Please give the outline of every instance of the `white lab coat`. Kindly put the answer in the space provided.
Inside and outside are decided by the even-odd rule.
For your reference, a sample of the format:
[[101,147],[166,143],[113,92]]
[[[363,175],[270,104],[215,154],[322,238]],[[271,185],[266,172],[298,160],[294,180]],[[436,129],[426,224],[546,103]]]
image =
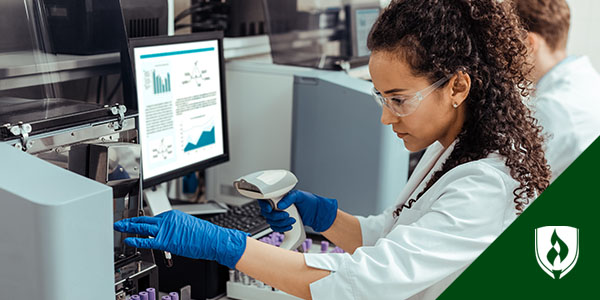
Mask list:
[[[312,298],[317,300],[324,299],[434,299],[511,224],[516,217],[512,191],[519,185],[510,175],[502,157],[497,154],[492,154],[487,158],[463,164],[449,171],[441,178],[409,209],[404,209],[396,220],[392,215],[395,206],[376,216],[359,217],[364,245],[351,254],[304,254],[307,266],[331,271],[331,275],[310,284]],[[439,169],[453,149],[454,144],[446,149],[436,141],[425,153],[398,199],[398,204],[406,203],[407,199],[416,199],[416,195],[421,192],[434,171]]]
[[531,107],[535,116],[544,129],[544,133],[548,135],[545,147],[546,158],[552,170],[552,181],[558,177],[600,134],[600,76],[594,69],[588,57],[570,57],[557,65],[541,78],[537,84]]

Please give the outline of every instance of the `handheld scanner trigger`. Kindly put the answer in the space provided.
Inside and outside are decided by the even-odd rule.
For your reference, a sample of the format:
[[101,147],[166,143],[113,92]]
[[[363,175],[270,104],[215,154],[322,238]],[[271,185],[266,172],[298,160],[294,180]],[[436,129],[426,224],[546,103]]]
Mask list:
[[[298,249],[305,240],[306,236],[303,223],[295,204],[294,204],[282,211],[287,212],[290,216],[296,220],[296,222],[292,224],[292,229],[284,233],[284,239],[279,247],[286,249],[293,250]],[[277,208],[277,205],[284,196],[274,199],[269,199],[274,210],[282,210]]]
[[[266,200],[270,203],[274,210],[280,210],[277,206],[278,202],[296,185],[297,179],[294,174],[286,170],[268,170],[253,173],[242,177],[235,181],[233,184],[240,194],[248,198]],[[306,236],[303,224],[295,205],[292,205],[284,210],[297,221],[292,226],[292,230],[284,233],[285,237],[280,247],[287,249],[297,249],[305,239]]]

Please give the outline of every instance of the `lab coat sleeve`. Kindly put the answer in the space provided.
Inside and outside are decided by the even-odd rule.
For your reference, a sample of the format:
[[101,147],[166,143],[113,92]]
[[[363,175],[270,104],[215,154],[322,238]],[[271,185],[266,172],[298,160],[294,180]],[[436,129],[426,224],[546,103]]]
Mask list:
[[506,228],[504,222],[507,205],[511,205],[513,184],[508,188],[505,182],[506,178],[498,170],[484,164],[473,162],[458,167],[443,176],[423,197],[420,201],[427,201],[426,196],[434,199],[430,206],[424,206],[422,211],[412,209],[403,211],[423,215],[414,222],[404,225],[398,225],[384,237],[379,239],[374,246],[359,247],[354,254],[305,254],[305,261],[308,266],[331,271],[331,275],[310,284],[312,299],[405,299],[414,295],[461,270],[473,261]]
[[361,230],[362,238],[362,242],[363,246],[371,246],[375,245],[376,241],[380,238],[384,236],[384,232],[392,226],[394,221],[392,215],[395,207],[391,207],[385,211],[381,214],[377,215],[373,215],[368,217],[356,216],[359,221]]

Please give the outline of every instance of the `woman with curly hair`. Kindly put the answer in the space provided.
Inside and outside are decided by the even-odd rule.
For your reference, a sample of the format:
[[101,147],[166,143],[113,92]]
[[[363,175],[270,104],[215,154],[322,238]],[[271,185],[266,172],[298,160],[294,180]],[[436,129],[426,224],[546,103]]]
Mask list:
[[[300,191],[292,191],[277,205],[281,210],[295,204],[305,225],[311,226],[348,253],[303,254],[277,248],[248,238],[241,232],[221,228],[178,212],[169,212],[154,218],[120,221],[114,226],[118,230],[153,235],[156,239],[130,239],[125,241],[137,247],[161,249],[192,257],[215,260],[286,292],[307,299],[434,299],[510,225],[514,219],[549,185],[550,173],[544,157],[540,129],[521,99],[527,85],[525,74],[526,35],[507,1],[485,0],[398,0],[391,3],[374,24],[367,43],[372,52],[369,64],[375,100],[383,107],[381,122],[390,126],[410,151],[427,150],[398,199],[397,205],[376,216],[356,217],[339,210],[336,201]],[[275,231],[287,231],[295,221],[288,214],[261,203],[262,211]]]

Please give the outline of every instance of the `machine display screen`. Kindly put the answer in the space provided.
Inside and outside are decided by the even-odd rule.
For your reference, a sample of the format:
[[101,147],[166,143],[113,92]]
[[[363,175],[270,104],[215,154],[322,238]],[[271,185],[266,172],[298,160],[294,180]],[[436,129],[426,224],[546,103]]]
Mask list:
[[380,10],[377,8],[370,8],[366,9],[356,9],[355,14],[356,45],[357,57],[369,56],[370,52],[367,46],[367,41],[369,33],[373,25],[377,19],[379,15]]
[[142,176],[145,180],[225,154],[224,142],[220,74],[218,39],[173,44],[138,47],[133,49],[139,118],[139,136],[142,149]]

